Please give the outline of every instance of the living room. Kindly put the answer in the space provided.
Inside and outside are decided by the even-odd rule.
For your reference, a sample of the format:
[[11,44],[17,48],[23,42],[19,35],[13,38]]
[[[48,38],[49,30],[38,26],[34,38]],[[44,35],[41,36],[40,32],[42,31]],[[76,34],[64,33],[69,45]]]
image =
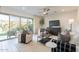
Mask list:
[[[10,52],[15,51],[21,52],[20,51],[24,52],[22,51],[27,52],[25,51],[29,52],[27,51],[32,52],[52,52],[50,51],[54,52],[53,49],[54,51],[53,47],[57,49],[54,50],[58,49],[55,47],[57,47],[57,43],[56,43],[52,42],[54,43],[48,42],[51,41],[53,40],[49,40],[47,39],[48,41],[47,43],[43,44],[42,44],[38,41],[42,40],[43,37],[44,39],[47,38],[49,38],[53,36],[53,38],[51,39],[58,39],[59,37],[59,33],[68,32],[69,34],[69,36],[67,38],[65,36],[64,40],[66,38],[66,39],[69,38],[67,39],[72,38],[66,43],[70,44],[74,44],[75,48],[70,49],[70,47],[68,48],[69,50],[65,51],[65,48],[64,49],[65,52],[72,52],[71,51],[69,51],[74,49],[74,51],[72,51],[73,52],[79,51],[78,48],[79,50],[78,46],[79,48],[79,39],[78,41],[79,35],[79,27],[78,29],[79,21],[79,7],[73,6],[7,6],[3,7],[5,6],[0,6],[0,20],[4,19],[2,20],[8,19],[8,23],[7,21],[8,24],[6,29],[6,27],[4,28],[4,32],[3,33],[2,30],[1,29],[2,28],[5,26],[2,27],[0,28],[0,33],[0,34],[2,33],[2,35],[5,31],[6,32],[5,30],[9,31],[10,35],[9,36],[8,34],[9,38],[5,37],[7,38],[1,37],[4,35],[0,36],[1,43],[0,41],[1,47],[0,47],[1,52],[8,51],[6,52],[12,51]],[[21,35],[21,36],[17,33],[17,36],[13,35],[11,30],[14,30],[15,27],[16,29],[17,25],[19,25],[21,31],[21,27],[23,31],[25,29],[26,31],[28,26],[29,28],[27,29],[31,28],[29,29],[31,30],[27,32],[30,32],[31,31],[32,32],[27,34],[25,30],[24,33],[23,32],[19,34],[26,33],[25,34],[25,35],[32,34],[32,37],[28,38],[26,36],[26,40],[24,37],[24,36]],[[47,31],[45,30],[50,31],[46,29],[49,27],[50,27],[50,25],[52,23],[56,23],[52,25],[57,25],[55,26],[51,26],[52,27],[57,28],[61,28],[59,29],[61,30],[57,29],[57,32],[56,32],[51,35],[51,34],[50,32],[47,36],[46,32]],[[25,39],[27,42],[27,38],[29,42],[28,44],[22,44],[25,43],[23,40]],[[7,45],[12,44],[10,49],[9,50],[9,46]],[[12,19],[15,20],[17,21],[12,22],[11,23]],[[3,25],[5,24],[6,26],[6,22],[3,21]],[[9,17],[5,17],[1,15],[6,15]],[[9,43],[5,44],[5,43],[9,41]],[[20,42],[22,39],[22,43],[20,43]],[[30,24],[32,26],[30,27],[29,27]],[[31,43],[29,40],[32,40]],[[58,52],[62,52],[61,50]],[[31,24],[29,23],[30,21],[31,23]],[[57,35],[54,34],[58,33],[57,34]],[[7,47],[5,46],[6,44],[7,46]],[[44,37],[41,36],[43,35]],[[0,24],[2,24],[1,22]],[[14,26],[15,24],[16,26]],[[52,30],[54,30],[53,28]],[[15,31],[17,32],[19,31]],[[19,18],[16,18],[17,17]],[[10,32],[11,31],[11,34]],[[15,39],[17,40],[14,40]]]

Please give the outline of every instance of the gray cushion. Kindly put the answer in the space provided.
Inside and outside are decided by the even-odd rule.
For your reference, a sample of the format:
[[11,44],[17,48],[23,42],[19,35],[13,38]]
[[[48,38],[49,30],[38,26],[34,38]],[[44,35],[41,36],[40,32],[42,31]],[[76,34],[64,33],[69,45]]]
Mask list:
[[64,35],[60,34],[60,39],[65,42],[69,42],[70,40],[71,39],[69,34]]

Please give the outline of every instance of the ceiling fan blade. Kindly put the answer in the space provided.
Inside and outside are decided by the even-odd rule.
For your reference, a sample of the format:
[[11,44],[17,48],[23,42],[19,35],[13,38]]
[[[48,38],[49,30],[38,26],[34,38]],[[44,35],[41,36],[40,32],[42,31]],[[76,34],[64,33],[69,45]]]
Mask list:
[[47,9],[47,11],[50,11],[50,9]]

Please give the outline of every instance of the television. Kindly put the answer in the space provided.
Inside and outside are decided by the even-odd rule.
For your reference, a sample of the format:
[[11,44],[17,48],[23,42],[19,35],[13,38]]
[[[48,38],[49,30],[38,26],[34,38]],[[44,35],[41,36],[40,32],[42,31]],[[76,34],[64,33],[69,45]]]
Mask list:
[[61,32],[60,21],[58,20],[51,20],[53,21],[49,21],[49,26],[52,34],[55,35],[59,35],[57,34]]
[[49,27],[54,26],[60,26],[60,21],[58,20],[51,20],[53,21],[49,21]]

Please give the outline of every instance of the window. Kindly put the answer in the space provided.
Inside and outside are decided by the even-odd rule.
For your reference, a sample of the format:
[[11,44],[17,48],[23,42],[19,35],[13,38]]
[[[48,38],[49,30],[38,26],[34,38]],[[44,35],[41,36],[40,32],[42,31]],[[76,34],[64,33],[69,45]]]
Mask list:
[[0,40],[6,39],[7,37],[7,33],[9,30],[9,16],[7,15],[0,14]]
[[15,16],[10,16],[10,31],[8,32],[10,37],[15,37],[18,30],[19,32],[20,29],[20,18]]
[[33,32],[33,20],[28,18],[21,18],[21,28],[23,29],[27,29]]
[[30,29],[28,30],[33,31],[33,20],[29,18],[20,17],[9,15],[0,14],[0,40],[4,40],[4,39],[16,37],[17,32],[23,29]]
[[27,29],[28,28],[27,19],[28,18],[21,18],[21,28],[23,29]]
[[29,30],[33,32],[33,20],[32,19],[28,19],[28,22],[27,20]]

